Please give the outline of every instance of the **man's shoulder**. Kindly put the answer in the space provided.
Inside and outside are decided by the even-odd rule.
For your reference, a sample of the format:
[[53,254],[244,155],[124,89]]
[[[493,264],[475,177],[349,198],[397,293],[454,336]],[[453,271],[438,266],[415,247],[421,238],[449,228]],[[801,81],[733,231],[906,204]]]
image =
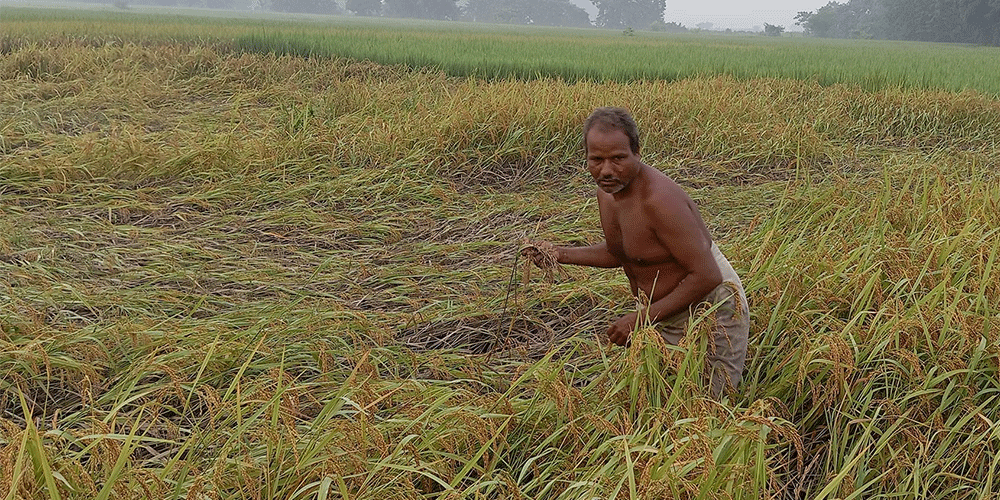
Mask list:
[[649,167],[649,180],[645,192],[644,201],[646,205],[655,208],[655,207],[664,206],[668,207],[677,204],[686,205],[690,202],[690,197],[682,187],[666,174],[654,167]]

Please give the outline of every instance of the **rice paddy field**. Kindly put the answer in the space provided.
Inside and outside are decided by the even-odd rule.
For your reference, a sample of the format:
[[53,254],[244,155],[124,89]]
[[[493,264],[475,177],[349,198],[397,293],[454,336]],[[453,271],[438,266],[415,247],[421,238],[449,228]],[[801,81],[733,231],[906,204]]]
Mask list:
[[[1000,493],[1000,225],[1000,121],[995,48],[662,35],[407,23],[380,25],[350,20],[267,20],[3,8],[0,60],[0,498],[132,499],[528,499],[986,499]],[[747,287],[752,325],[748,365],[740,392],[712,401],[700,379],[710,318],[693,321],[682,347],[665,346],[653,329],[639,329],[629,350],[609,345],[602,335],[610,322],[636,307],[621,271],[564,267],[550,273],[529,270],[517,252],[524,237],[579,245],[601,240],[593,184],[584,168],[579,126],[594,106],[628,106],[641,126],[643,158],[685,186]],[[547,47],[575,47],[580,54],[628,54],[650,73],[635,72],[619,56],[607,74],[589,57],[521,58]],[[700,53],[677,74],[651,63],[672,51]],[[343,33],[371,46],[372,54],[349,53]],[[736,68],[775,65],[789,71],[751,74]],[[411,46],[429,60],[410,59],[395,46]],[[460,43],[483,47],[475,64]],[[849,72],[837,60],[856,61]]]

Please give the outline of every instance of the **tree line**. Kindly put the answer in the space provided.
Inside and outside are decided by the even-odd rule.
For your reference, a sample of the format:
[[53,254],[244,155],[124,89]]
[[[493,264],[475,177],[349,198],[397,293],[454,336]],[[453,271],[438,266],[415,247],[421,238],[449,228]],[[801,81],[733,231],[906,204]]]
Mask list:
[[[458,0],[346,0],[345,8],[356,15],[454,20],[459,19],[480,22],[551,26],[623,28],[655,29],[664,27],[663,16],[667,0],[590,0],[599,9],[596,21],[592,23],[587,11],[567,0],[469,0],[460,6]],[[272,0],[278,2],[290,0]]]
[[806,33],[818,37],[843,38],[858,38],[980,44],[1000,46],[1000,0],[849,0],[845,3],[832,1],[816,11],[799,12],[795,19]]
[[[360,16],[446,20],[460,20],[478,22],[569,27],[592,27],[668,31],[688,31],[678,23],[664,23],[663,18],[667,0],[590,0],[598,9],[597,19],[592,22],[587,11],[568,0],[112,0],[123,4],[151,4],[165,6],[180,6],[219,9],[237,9],[268,10],[280,12],[318,14],[343,14],[347,12]],[[82,2],[101,3],[109,0],[77,0]]]

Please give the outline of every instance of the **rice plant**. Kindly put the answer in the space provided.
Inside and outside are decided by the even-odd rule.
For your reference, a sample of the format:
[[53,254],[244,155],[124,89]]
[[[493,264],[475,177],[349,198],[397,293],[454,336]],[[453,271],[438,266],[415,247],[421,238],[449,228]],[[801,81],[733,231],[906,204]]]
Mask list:
[[[111,43],[89,43],[111,35],[10,35],[0,64],[0,477],[3,498],[974,498],[995,497],[998,460],[998,253],[997,100],[982,93],[822,84],[818,81],[719,75],[656,81],[478,78],[352,59],[234,50],[230,44],[135,31]],[[708,318],[693,323],[682,347],[667,346],[651,329],[640,329],[630,350],[610,346],[600,337],[608,323],[635,306],[621,273],[577,269],[527,276],[516,255],[522,237],[584,244],[601,238],[591,182],[581,164],[580,123],[593,107],[611,103],[631,107],[642,129],[644,159],[680,181],[696,199],[716,239],[744,278],[753,315],[750,359],[741,390],[718,402],[708,397],[700,376]]]

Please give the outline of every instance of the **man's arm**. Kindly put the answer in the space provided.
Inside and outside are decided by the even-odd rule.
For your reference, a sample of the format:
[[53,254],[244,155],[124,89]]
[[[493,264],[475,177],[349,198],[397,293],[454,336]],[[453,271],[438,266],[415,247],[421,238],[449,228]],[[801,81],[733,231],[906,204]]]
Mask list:
[[653,323],[667,319],[701,301],[722,282],[721,274],[713,259],[712,264],[716,266],[713,274],[710,269],[690,272],[674,290],[652,304],[642,313],[644,318],[648,313],[649,321]]
[[722,276],[712,252],[712,243],[704,223],[694,203],[685,195],[671,198],[667,202],[653,205],[650,209],[655,235],[669,250],[679,264],[686,270],[687,274],[672,291],[650,305],[646,311],[652,323],[668,318],[701,301],[715,288],[722,283]]
[[610,268],[621,267],[622,265],[618,258],[611,254],[608,250],[606,242],[602,242],[597,244],[585,247],[555,247],[558,254],[558,262],[564,264],[578,265],[603,268]]
[[[697,208],[687,195],[678,188],[672,193],[659,193],[658,198],[647,206],[645,216],[650,220],[654,235],[669,251],[679,265],[686,270],[686,274],[673,290],[651,304],[645,310],[623,316],[611,325],[607,332],[611,341],[619,345],[626,345],[637,321],[644,320],[647,315],[652,323],[666,319],[701,301],[716,287],[722,283],[722,276],[712,253],[712,241]],[[654,289],[650,296],[657,295]]]

